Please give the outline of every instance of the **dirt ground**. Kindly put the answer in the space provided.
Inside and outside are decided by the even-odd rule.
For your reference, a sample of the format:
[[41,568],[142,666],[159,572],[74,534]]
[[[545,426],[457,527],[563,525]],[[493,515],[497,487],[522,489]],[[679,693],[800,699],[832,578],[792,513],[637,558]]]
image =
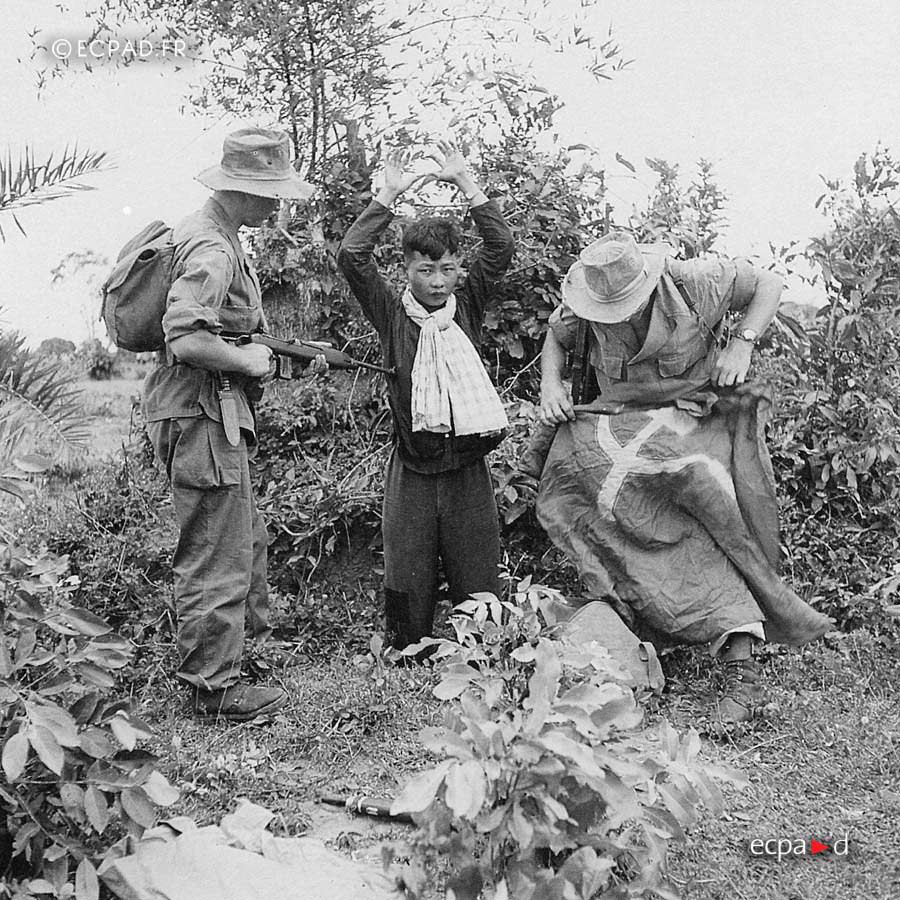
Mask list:
[[[706,813],[682,843],[673,842],[669,861],[672,880],[684,900],[895,900],[900,896],[900,857],[895,846],[900,811],[900,647],[895,639],[859,631],[833,637],[801,652],[775,648],[764,658],[768,704],[749,726],[724,736],[707,727],[704,713],[715,692],[717,672],[702,652],[684,650],[663,659],[669,682],[662,697],[651,702],[646,721],[651,730],[665,718],[681,731],[700,729],[704,762],[743,773],[750,784],[740,790],[723,783],[727,809],[720,819]],[[383,843],[395,844],[402,855],[410,828],[354,815],[318,803],[320,794],[395,796],[408,776],[430,762],[417,740],[420,729],[441,719],[442,707],[431,695],[432,682],[427,670],[389,669],[381,685],[373,676],[372,662],[361,655],[311,660],[276,677],[292,698],[288,707],[267,723],[224,726],[197,725],[188,718],[187,699],[170,678],[172,655],[153,659],[148,647],[148,683],[138,699],[157,730],[166,773],[183,791],[179,810],[204,822],[215,821],[242,796],[276,812],[278,827],[288,833],[316,836],[356,859],[377,864]],[[825,854],[777,859],[751,855],[752,839],[784,838],[828,841],[845,836],[849,839],[847,856]]]
[[[850,634],[835,634],[803,650],[768,648],[764,660],[768,703],[750,725],[724,736],[707,727],[705,713],[718,685],[716,666],[699,650],[678,650],[662,658],[668,681],[664,694],[648,705],[647,724],[652,727],[665,718],[681,732],[693,727],[701,732],[705,761],[741,772],[750,782],[742,791],[725,785],[726,811],[720,819],[706,814],[670,852],[671,881],[685,900],[892,900],[900,899],[900,851],[897,847],[900,799],[900,637],[886,619]],[[182,792],[182,801],[169,813],[188,814],[202,824],[218,821],[243,796],[274,811],[280,833],[313,835],[356,859],[378,865],[381,845],[392,842],[402,854],[409,827],[352,815],[318,803],[321,794],[395,796],[406,778],[430,762],[416,737],[423,726],[437,722],[444,710],[431,694],[433,682],[426,669],[391,669],[376,679],[370,657],[348,653],[325,658],[311,644],[309,660],[274,677],[289,691],[290,705],[269,722],[219,726],[199,725],[190,718],[187,697],[170,676],[175,667],[171,634],[139,649],[137,667],[143,674],[135,698],[157,732],[156,746],[164,771]],[[139,378],[85,383],[95,459],[115,452],[130,438],[130,412],[141,391]],[[750,853],[753,839],[815,839],[828,842],[847,835],[849,852],[771,858]],[[289,610],[290,596],[279,601]]]

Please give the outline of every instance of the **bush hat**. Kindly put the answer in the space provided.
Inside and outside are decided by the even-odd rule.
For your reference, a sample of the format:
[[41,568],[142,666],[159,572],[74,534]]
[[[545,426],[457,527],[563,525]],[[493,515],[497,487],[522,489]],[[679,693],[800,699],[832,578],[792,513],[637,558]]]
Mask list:
[[292,167],[290,159],[290,142],[287,134],[282,131],[249,126],[226,136],[223,146],[223,154],[221,164],[208,168],[195,177],[209,189],[238,191],[257,196],[278,199],[308,199],[315,190],[314,186],[303,181]]
[[622,322],[639,309],[652,293],[663,271],[666,257],[674,252],[668,244],[639,244],[628,232],[614,231],[593,242],[582,250],[577,261],[569,268],[562,285],[562,292],[565,303],[579,317],[592,321],[609,324]]

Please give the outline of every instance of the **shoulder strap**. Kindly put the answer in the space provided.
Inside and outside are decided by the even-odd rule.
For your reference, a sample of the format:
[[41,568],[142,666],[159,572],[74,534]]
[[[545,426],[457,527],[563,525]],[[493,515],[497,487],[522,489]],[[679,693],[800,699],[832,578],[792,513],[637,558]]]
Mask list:
[[579,317],[572,366],[572,398],[575,405],[592,401],[590,379],[592,372],[589,359],[591,331],[589,322]]
[[725,324],[725,315],[720,320],[714,330],[709,324],[697,307],[696,302],[690,294],[682,279],[673,278],[673,282],[678,290],[679,294],[684,301],[691,313],[696,317],[711,339],[714,345],[720,340]]

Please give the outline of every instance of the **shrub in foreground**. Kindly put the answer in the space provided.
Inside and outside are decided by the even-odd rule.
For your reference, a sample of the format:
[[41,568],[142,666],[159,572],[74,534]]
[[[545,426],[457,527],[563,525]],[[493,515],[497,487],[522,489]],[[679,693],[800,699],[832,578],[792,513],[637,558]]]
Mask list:
[[[457,638],[431,642],[439,681],[434,695],[453,704],[443,727],[424,729],[422,743],[442,761],[411,779],[394,804],[393,811],[411,813],[418,827],[413,839],[413,864],[406,883],[413,896],[421,898],[443,859],[449,864],[452,886],[458,898],[483,896],[497,900],[549,900],[559,898],[675,897],[665,877],[667,841],[683,836],[683,826],[696,821],[699,806],[721,812],[722,798],[707,769],[696,763],[701,741],[694,731],[681,738],[665,723],[657,740],[636,731],[643,714],[614,663],[598,647],[576,648],[553,637],[555,591],[521,582],[511,603],[486,594],[460,605],[451,621]],[[419,652],[422,644],[403,652]]]
[[3,595],[0,616],[0,744],[4,781],[0,788],[0,896],[28,900],[38,894],[94,900],[100,895],[95,862],[124,834],[138,835],[157,821],[157,805],[167,806],[177,800],[178,792],[155,767],[155,757],[137,747],[150,733],[149,727],[132,713],[129,702],[115,698],[116,676],[129,665],[133,650],[129,642],[115,634],[103,619],[69,602],[77,581],[68,576],[67,560],[44,553],[29,557],[6,545],[0,564],[0,587]]

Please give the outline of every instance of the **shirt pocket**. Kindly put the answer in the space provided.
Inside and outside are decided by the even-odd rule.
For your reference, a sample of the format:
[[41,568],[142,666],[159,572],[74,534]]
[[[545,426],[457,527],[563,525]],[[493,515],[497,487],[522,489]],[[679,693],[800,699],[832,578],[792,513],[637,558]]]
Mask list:
[[709,347],[704,329],[696,316],[692,315],[675,316],[675,328],[665,345],[657,353],[658,370],[661,377],[671,377],[680,375],[708,354]]
[[219,315],[223,330],[230,333],[246,333],[258,330],[262,323],[262,312],[258,282],[248,260],[240,259],[237,264],[235,274],[228,292],[219,311]]

